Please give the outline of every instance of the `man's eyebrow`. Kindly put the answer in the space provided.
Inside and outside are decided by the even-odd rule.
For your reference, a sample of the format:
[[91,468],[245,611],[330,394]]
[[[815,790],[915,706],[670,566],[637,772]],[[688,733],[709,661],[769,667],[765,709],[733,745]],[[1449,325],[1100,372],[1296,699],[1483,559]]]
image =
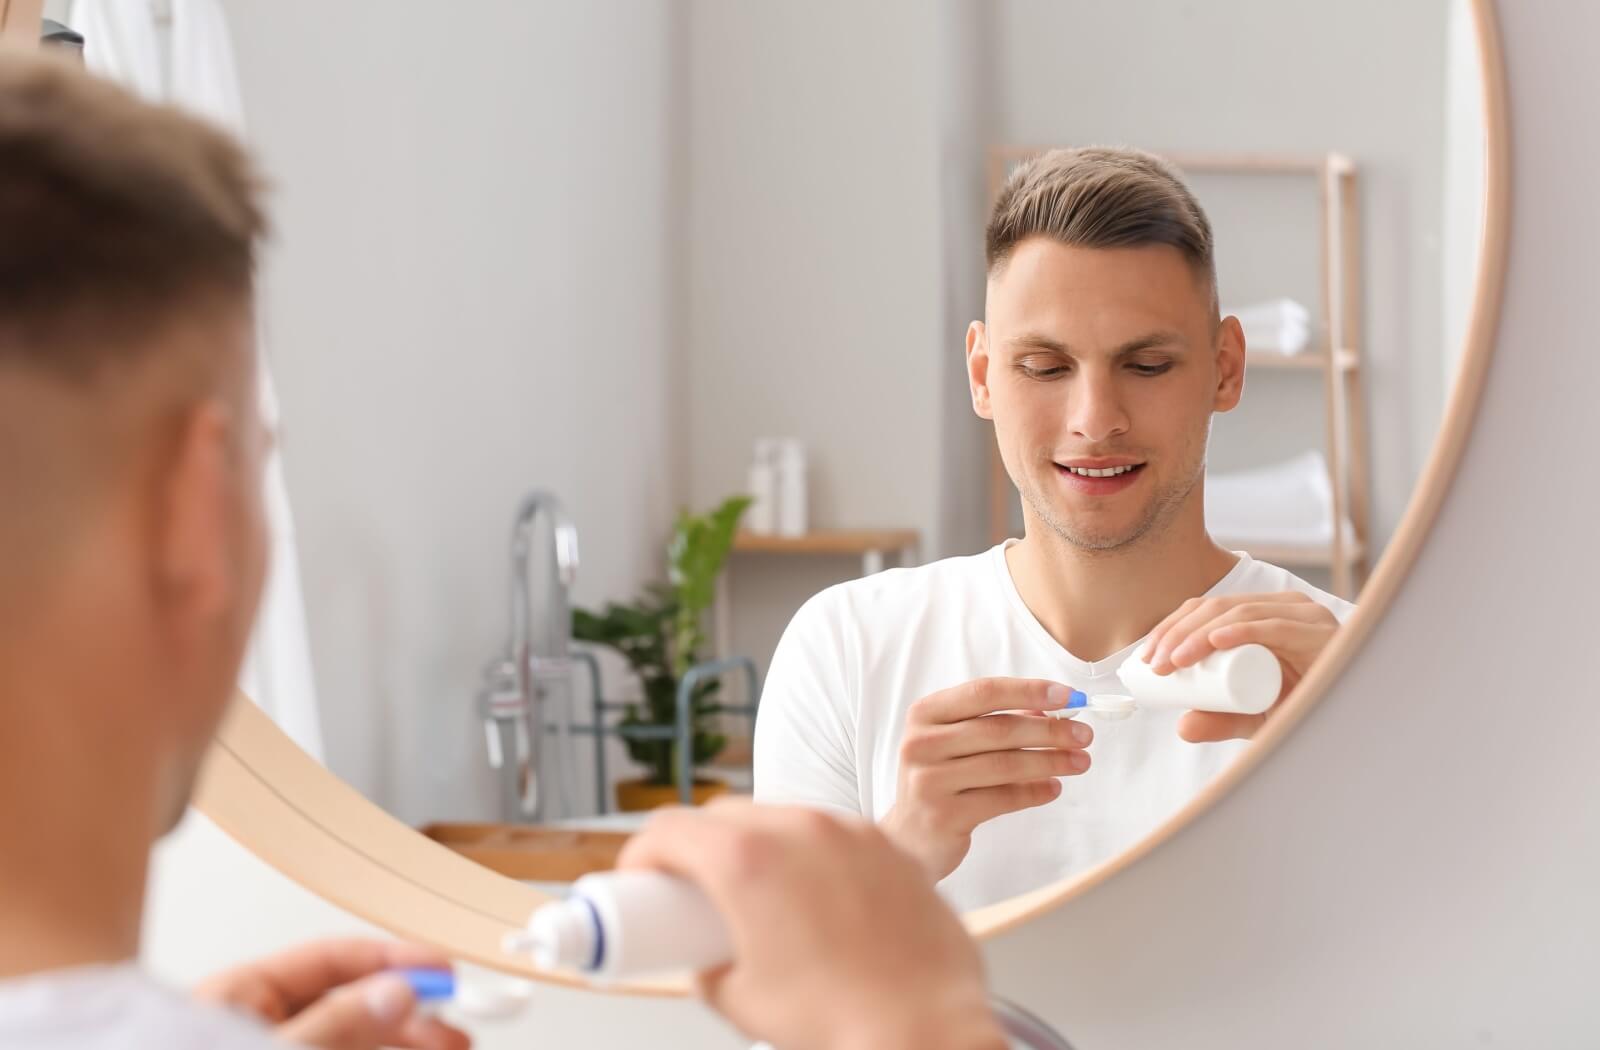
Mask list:
[[1039,333],[1024,333],[1006,340],[1008,345],[1020,348],[1035,349],[1064,354],[1070,353],[1070,349],[1063,343]]
[[1165,347],[1185,347],[1187,342],[1178,332],[1171,330],[1157,330],[1126,342],[1117,347],[1114,354],[1119,357],[1128,356],[1144,350]]
[[[1142,335],[1121,344],[1113,350],[1113,356],[1124,357],[1145,350],[1161,347],[1181,347],[1187,344],[1177,331],[1160,329]],[[1023,349],[1034,349],[1055,353],[1070,355],[1074,352],[1069,345],[1041,333],[1026,332],[1006,340],[1007,345]]]

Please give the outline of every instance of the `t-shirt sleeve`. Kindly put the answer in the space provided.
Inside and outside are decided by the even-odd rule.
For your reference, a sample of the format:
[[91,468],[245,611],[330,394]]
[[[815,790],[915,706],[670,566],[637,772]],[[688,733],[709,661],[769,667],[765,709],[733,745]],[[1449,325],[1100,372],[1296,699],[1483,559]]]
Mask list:
[[759,704],[754,743],[754,795],[758,802],[814,806],[857,816],[863,814],[855,757],[855,713],[857,706],[851,655],[854,650],[836,593],[826,590],[803,605],[786,629],[773,656]]

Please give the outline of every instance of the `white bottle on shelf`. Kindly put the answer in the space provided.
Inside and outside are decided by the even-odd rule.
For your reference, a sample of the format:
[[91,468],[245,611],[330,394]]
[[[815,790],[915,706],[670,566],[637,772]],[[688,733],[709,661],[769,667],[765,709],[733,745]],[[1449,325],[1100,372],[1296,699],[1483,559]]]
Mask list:
[[804,535],[808,531],[807,464],[804,446],[798,439],[790,438],[779,442],[778,490],[778,530],[781,535],[795,537]]
[[753,502],[746,510],[743,520],[743,527],[751,533],[770,534],[777,531],[778,517],[779,478],[776,452],[777,444],[773,439],[763,438],[756,441],[753,461],[749,471],[749,494]]
[[525,930],[507,936],[505,947],[509,953],[530,953],[541,968],[576,971],[603,982],[703,971],[731,960],[731,943],[725,923],[707,898],[695,886],[675,877],[652,871],[606,871],[583,876],[574,883],[569,896],[536,909]]

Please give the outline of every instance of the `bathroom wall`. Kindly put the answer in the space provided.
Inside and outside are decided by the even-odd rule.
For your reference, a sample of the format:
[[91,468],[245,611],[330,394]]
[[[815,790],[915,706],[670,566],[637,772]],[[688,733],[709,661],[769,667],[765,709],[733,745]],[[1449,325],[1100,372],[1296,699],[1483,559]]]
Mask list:
[[473,698],[482,667],[506,637],[509,519],[522,492],[538,485],[560,494],[580,530],[585,558],[576,593],[581,602],[626,597],[660,570],[658,549],[684,481],[676,412],[681,384],[677,212],[677,30],[666,5],[607,2],[578,4],[262,3],[228,2],[252,136],[271,178],[277,234],[265,265],[263,302],[269,354],[282,397],[284,462],[295,509],[330,766],[407,820],[490,817],[491,788]]

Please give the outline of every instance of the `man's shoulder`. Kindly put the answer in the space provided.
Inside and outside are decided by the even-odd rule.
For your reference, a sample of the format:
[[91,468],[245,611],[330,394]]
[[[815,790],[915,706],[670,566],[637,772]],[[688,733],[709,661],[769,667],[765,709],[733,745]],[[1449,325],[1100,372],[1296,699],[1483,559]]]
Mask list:
[[57,1050],[107,1050],[130,1046],[159,1046],[173,1050],[267,1050],[281,1046],[259,1025],[213,1006],[201,1004],[159,983],[131,965],[75,969],[0,982],[0,1050]]
[[1225,593],[1267,593],[1285,591],[1301,592],[1331,611],[1341,623],[1355,611],[1355,604],[1319,588],[1285,568],[1245,555],[1246,560],[1236,572],[1228,577],[1223,588]]

